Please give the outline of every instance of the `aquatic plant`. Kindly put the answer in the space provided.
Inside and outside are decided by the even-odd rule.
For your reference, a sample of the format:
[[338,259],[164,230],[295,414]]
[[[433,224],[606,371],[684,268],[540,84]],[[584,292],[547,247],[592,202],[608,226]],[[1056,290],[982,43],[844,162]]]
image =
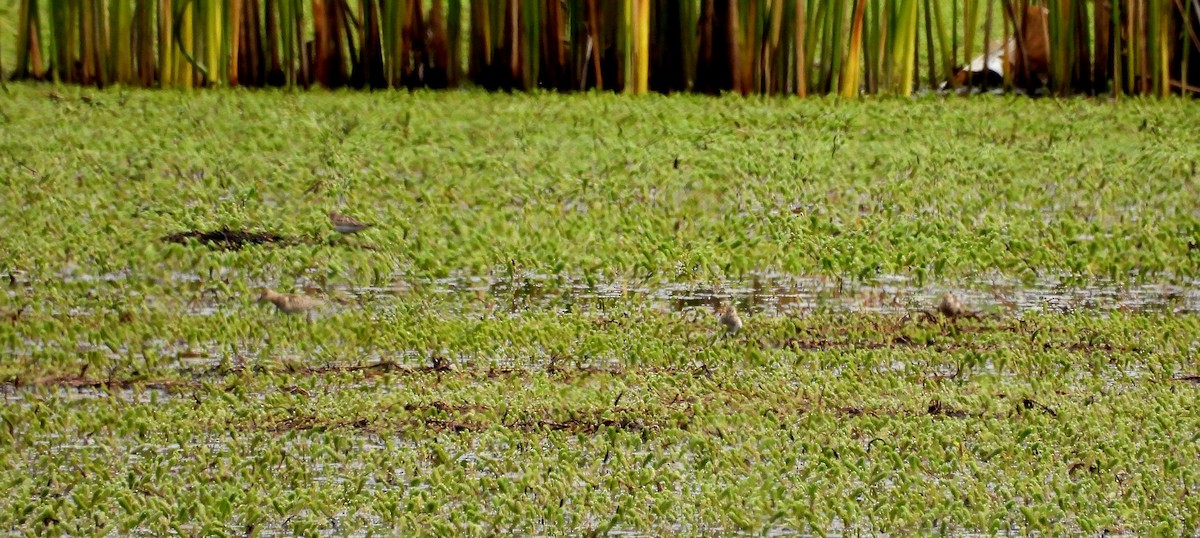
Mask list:
[[[0,321],[0,529],[67,534],[300,534],[374,532],[412,535],[625,532],[684,535],[787,532],[1191,534],[1200,528],[1196,343],[1198,251],[1194,102],[977,100],[771,101],[735,98],[418,92],[399,95],[59,89],[55,99],[41,86],[21,83],[2,95],[0,228]],[[309,320],[254,303],[262,287],[324,300]],[[348,239],[332,228],[327,211],[343,204],[377,226]],[[948,291],[974,316],[927,318]],[[727,335],[713,305],[736,304],[743,328]]]

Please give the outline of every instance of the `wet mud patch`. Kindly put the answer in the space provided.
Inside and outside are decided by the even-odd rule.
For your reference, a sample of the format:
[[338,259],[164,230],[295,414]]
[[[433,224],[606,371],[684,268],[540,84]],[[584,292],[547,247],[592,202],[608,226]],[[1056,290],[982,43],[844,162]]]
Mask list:
[[214,249],[236,251],[250,245],[286,245],[298,243],[295,239],[269,232],[255,232],[225,228],[209,231],[190,230],[168,235],[161,238],[163,242],[182,244],[186,245],[193,240]]
[[400,412],[399,416],[364,418],[332,419],[315,415],[303,414],[289,416],[268,424],[241,424],[242,428],[248,430],[264,429],[274,434],[299,431],[342,429],[375,432],[410,431],[415,428],[422,428],[437,432],[461,433],[468,432],[481,432],[498,428],[527,433],[542,433],[552,431],[565,431],[574,433],[591,434],[607,429],[636,432],[646,430],[657,431],[667,427],[681,427],[680,423],[655,415],[644,409],[619,407],[571,412],[564,416],[561,410],[535,409],[525,410],[520,417],[509,417],[507,413],[500,417],[489,416],[490,407],[483,405],[454,405],[439,401],[428,404],[407,404],[395,410]]

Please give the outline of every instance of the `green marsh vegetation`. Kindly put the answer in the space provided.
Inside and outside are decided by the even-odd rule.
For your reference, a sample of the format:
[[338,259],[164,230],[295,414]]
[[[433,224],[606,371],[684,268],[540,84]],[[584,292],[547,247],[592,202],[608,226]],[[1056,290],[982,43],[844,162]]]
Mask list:
[[[0,173],[5,194],[0,219],[0,373],[5,399],[0,411],[0,528],[53,533],[305,534],[397,530],[407,535],[635,531],[657,534],[859,531],[1190,534],[1200,526],[1200,415],[1197,411],[1198,199],[1196,105],[1189,102],[997,99],[849,101],[552,94],[89,91],[86,103],[77,91],[12,83],[0,99]],[[310,321],[255,302],[263,286],[325,300]],[[951,321],[922,318],[951,289],[983,319]],[[336,208],[377,226],[346,238],[331,229],[326,212]],[[735,302],[745,327],[725,336],[711,306],[724,297]],[[234,248],[167,236],[224,229],[249,242]]]

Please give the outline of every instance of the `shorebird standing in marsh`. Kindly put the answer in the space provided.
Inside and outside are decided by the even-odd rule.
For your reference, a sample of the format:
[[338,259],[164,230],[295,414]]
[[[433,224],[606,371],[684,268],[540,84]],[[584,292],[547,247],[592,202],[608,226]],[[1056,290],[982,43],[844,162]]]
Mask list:
[[927,322],[939,323],[938,314],[952,323],[956,323],[960,319],[967,318],[981,320],[985,317],[979,310],[968,310],[957,296],[950,292],[945,292],[941,296],[935,310],[916,310],[903,315],[900,322],[902,324],[912,319],[916,315],[923,317]]
[[342,234],[351,234],[359,232],[373,226],[373,224],[367,224],[348,216],[341,214],[334,210],[330,210],[328,214],[331,223],[335,230]]
[[[948,291],[942,295],[937,307],[937,312],[954,323],[959,319],[967,318],[977,320],[985,319],[979,310],[968,310],[963,304],[958,297]],[[937,317],[930,313],[925,314],[931,319]]]
[[724,302],[716,309],[719,315],[718,319],[720,323],[724,328],[726,333],[732,335],[738,333],[743,326],[743,323],[737,312],[735,305],[731,302]]
[[938,307],[938,311],[944,316],[951,319],[962,317],[969,314],[957,297],[950,292],[946,292],[941,297]]
[[281,312],[288,314],[296,314],[309,312],[322,304],[320,300],[312,297],[301,295],[282,294],[274,291],[269,288],[264,288],[259,295],[258,302],[261,303],[271,302]]

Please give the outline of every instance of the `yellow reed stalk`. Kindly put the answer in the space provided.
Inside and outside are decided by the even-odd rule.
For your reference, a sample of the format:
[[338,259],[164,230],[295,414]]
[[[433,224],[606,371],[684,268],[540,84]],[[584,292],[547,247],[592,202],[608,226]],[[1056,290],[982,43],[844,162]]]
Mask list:
[[225,36],[228,41],[228,53],[227,57],[229,66],[226,75],[230,85],[237,86],[238,84],[239,52],[242,32],[240,31],[242,22],[243,0],[228,0],[229,9],[227,14],[229,22],[230,35]]
[[133,83],[133,56],[131,48],[132,20],[129,0],[110,0],[109,21],[111,26],[109,50],[111,56],[108,61],[110,66],[110,78],[121,83]]
[[794,27],[795,69],[796,94],[801,97],[806,97],[808,82],[807,78],[808,64],[806,49],[806,27],[807,19],[805,0],[796,0]]
[[173,62],[175,69],[175,79],[176,85],[191,89],[194,85],[194,69],[185,52],[182,48],[182,44],[190,44],[194,42],[193,11],[187,3],[185,3],[179,8],[180,12],[176,16],[179,21],[176,39],[175,53]]
[[[1167,97],[1170,93],[1170,47],[1169,34],[1171,11],[1171,6],[1167,0],[1156,1],[1156,14],[1158,18],[1158,22],[1155,35],[1150,37],[1157,39],[1157,56],[1158,62],[1157,73],[1158,77],[1157,84],[1160,97]],[[1185,24],[1192,24],[1191,19],[1185,19]],[[1190,48],[1189,44],[1185,41],[1184,48]],[[1181,50],[1181,55],[1185,53]]]
[[862,42],[863,22],[866,9],[866,0],[858,0],[854,11],[849,51],[844,63],[842,75],[840,79],[841,87],[840,95],[845,98],[852,98],[857,96],[859,91],[862,53]]
[[636,11],[634,15],[635,28],[634,43],[635,76],[634,81],[633,93],[642,94],[648,92],[649,49],[650,0],[636,0]]
[[216,0],[203,0],[204,12],[206,20],[205,25],[206,34],[205,39],[205,66],[207,70],[208,86],[220,86],[223,81],[221,66],[222,25],[221,17],[222,13],[220,1]]
[[159,0],[158,23],[158,62],[159,86],[164,88],[172,86],[176,81],[174,74],[174,61],[176,56],[173,51],[174,39],[173,14],[171,0]]
[[899,16],[899,26],[897,36],[896,47],[899,53],[892,56],[893,68],[898,74],[892,80],[899,83],[898,93],[903,96],[911,95],[913,87],[915,63],[915,44],[917,20],[917,0],[901,0]]

